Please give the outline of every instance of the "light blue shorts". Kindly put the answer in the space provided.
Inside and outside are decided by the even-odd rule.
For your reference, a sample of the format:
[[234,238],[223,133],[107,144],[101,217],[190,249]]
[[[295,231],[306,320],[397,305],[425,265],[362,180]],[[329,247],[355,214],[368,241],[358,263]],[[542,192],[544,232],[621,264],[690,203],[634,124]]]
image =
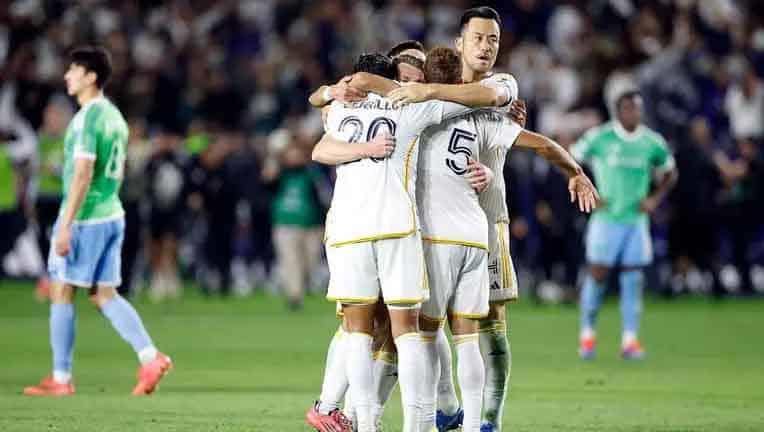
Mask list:
[[72,225],[71,245],[69,254],[62,257],[55,253],[55,240],[58,230],[58,221],[54,227],[48,259],[48,271],[51,279],[57,281],[80,287],[89,287],[97,285],[117,287],[121,284],[121,253],[124,236],[125,225],[124,217],[112,220],[95,223],[76,223]]
[[615,223],[592,218],[589,223],[586,236],[586,255],[588,263],[612,267],[617,264],[627,267],[634,267],[647,266],[652,262],[653,256],[652,242],[649,229],[649,223],[646,219],[633,223]]

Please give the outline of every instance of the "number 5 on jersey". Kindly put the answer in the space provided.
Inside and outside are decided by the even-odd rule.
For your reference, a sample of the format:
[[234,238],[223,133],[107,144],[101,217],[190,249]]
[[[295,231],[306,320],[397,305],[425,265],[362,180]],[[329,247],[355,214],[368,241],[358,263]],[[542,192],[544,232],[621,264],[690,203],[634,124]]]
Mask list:
[[455,128],[449,140],[448,152],[458,157],[460,155],[464,155],[464,162],[462,167],[457,161],[456,158],[446,158],[445,163],[455,174],[462,175],[466,173],[468,164],[473,155],[470,147],[458,144],[463,140],[471,143],[475,141],[476,137],[476,134],[459,128]]

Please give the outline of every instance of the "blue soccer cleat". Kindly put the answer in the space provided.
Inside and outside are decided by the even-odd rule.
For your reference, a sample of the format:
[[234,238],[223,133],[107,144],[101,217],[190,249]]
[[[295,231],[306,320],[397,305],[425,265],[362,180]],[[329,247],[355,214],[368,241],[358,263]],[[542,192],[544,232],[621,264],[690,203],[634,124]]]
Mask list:
[[487,422],[482,424],[480,428],[480,432],[494,432],[498,431],[497,427],[492,423]]
[[446,415],[442,410],[437,410],[436,415],[436,425],[438,432],[443,432],[456,429],[462,426],[464,416],[464,412],[460,407],[455,414],[451,415]]

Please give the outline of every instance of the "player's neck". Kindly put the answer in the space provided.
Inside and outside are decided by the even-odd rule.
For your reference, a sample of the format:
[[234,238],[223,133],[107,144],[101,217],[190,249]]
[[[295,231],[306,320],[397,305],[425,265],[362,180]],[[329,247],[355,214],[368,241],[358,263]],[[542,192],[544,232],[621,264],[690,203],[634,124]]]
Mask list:
[[94,86],[93,87],[89,87],[85,89],[77,95],[77,100],[80,107],[84,106],[89,102],[101,96],[102,94],[101,90]]
[[481,72],[470,69],[468,66],[463,64],[462,79],[463,83],[469,83],[476,82],[481,80],[487,76],[489,72]]

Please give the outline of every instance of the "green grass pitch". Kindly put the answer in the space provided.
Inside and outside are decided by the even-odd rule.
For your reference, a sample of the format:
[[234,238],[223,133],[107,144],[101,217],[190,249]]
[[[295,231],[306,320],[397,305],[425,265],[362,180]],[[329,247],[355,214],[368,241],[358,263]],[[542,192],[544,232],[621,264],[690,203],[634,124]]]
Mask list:
[[[47,306],[33,301],[31,284],[0,282],[0,340],[3,366],[0,370],[0,431],[220,431],[309,431],[302,421],[305,410],[318,395],[326,346],[336,327],[332,305],[318,298],[308,299],[304,313],[288,314],[280,300],[260,295],[242,300],[205,300],[192,294],[180,303],[153,305],[140,301],[136,304],[158,346],[172,356],[177,366],[156,395],[145,399],[128,396],[134,382],[137,362],[133,353],[80,293],[77,306],[78,314],[75,362],[76,396],[63,399],[36,399],[20,396],[21,387],[37,382],[50,369]],[[505,431],[520,432],[561,431],[764,431],[764,304],[761,300],[714,303],[705,300],[685,299],[673,302],[649,302],[645,311],[644,340],[649,357],[642,363],[624,363],[617,355],[619,317],[617,305],[611,302],[604,309],[600,324],[600,349],[597,360],[586,364],[576,358],[577,313],[573,307],[535,307],[528,304],[512,305],[510,330],[513,354],[512,381],[505,417]],[[399,398],[393,397],[385,415],[386,431],[399,431],[400,417]]]

